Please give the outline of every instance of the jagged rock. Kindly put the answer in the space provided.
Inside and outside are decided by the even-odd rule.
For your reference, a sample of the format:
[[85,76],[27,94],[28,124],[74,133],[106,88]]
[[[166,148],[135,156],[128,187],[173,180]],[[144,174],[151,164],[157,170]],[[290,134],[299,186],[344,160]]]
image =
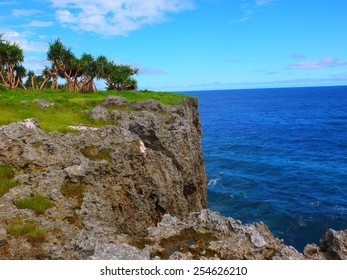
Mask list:
[[326,258],[326,259],[339,260],[347,260],[347,230],[341,231],[336,231],[332,229],[329,229],[325,235],[324,235],[320,241],[319,248]]
[[4,228],[0,228],[0,247],[2,243],[6,241],[7,241],[7,233],[5,229]]
[[[98,128],[78,127],[80,134],[49,132],[40,129],[37,119],[29,119],[0,127],[0,164],[16,168],[14,178],[19,184],[8,190],[0,199],[0,259],[192,259],[347,259],[347,231],[330,231],[323,237],[319,246],[312,244],[306,247],[303,255],[273,236],[265,224],[261,222],[248,225],[205,209],[207,205],[207,181],[200,143],[202,132],[196,100],[188,99],[176,106],[164,106],[156,101],[145,101],[129,105],[121,98],[110,97],[90,112],[94,119],[113,120],[115,124]],[[52,201],[53,206],[40,214],[30,209],[20,209],[12,202],[38,193]],[[14,234],[7,230],[9,225],[20,226],[29,224],[42,235],[34,238],[26,234]],[[128,106],[135,110],[112,111],[112,107]]]
[[325,259],[325,256],[320,252],[320,248],[315,244],[307,244],[304,249],[303,253],[306,258],[311,259],[317,260],[321,260]]
[[55,103],[44,99],[35,99],[31,101],[35,103],[41,108],[42,109],[43,109],[55,106]]
[[164,111],[164,107],[161,102],[154,100],[147,100],[143,101],[135,103],[132,103],[128,106],[135,110],[141,110],[158,112],[159,111]]
[[97,243],[95,247],[95,251],[93,257],[92,255],[91,259],[96,260],[147,260],[151,259],[149,253],[145,251],[141,251],[134,247],[126,244],[117,245],[115,244],[111,244]]
[[37,104],[39,108],[44,109],[55,106],[55,103],[44,99],[35,99],[30,101],[26,100],[20,102],[23,103],[35,103]]
[[100,128],[96,128],[87,126],[80,125],[82,126],[68,126],[69,129],[81,131],[93,130],[97,130]]
[[[144,111],[121,112],[121,121],[114,125],[104,126],[94,130],[90,129],[83,130],[78,134],[42,131],[34,118],[0,127],[0,164],[14,167],[19,185],[9,190],[0,200],[0,227],[6,228],[6,224],[19,219],[21,223],[35,222],[36,226],[46,232],[45,238],[35,245],[35,250],[31,253],[33,246],[25,237],[8,235],[8,243],[11,250],[4,258],[25,259],[47,258],[52,259],[86,259],[93,255],[97,241],[101,244],[117,244],[117,235],[124,234],[130,236],[145,236],[147,228],[159,222],[164,214],[169,213],[180,218],[186,217],[189,212],[201,210],[207,206],[206,194],[207,182],[200,145],[201,129],[197,108],[192,106],[189,100],[176,107],[185,115],[159,113]],[[55,205],[40,215],[29,209],[18,209],[12,201],[39,193],[51,200]],[[96,117],[109,118],[101,114],[113,116],[117,111],[108,110],[100,105],[93,110]]]
[[104,107],[100,105],[98,106],[97,106],[91,111],[91,115],[93,119],[98,120],[109,120],[110,118],[110,114],[109,110],[108,110]]
[[283,246],[276,254],[273,258],[273,260],[304,260],[305,258],[305,256],[300,253],[294,248],[290,246]]
[[136,240],[134,243],[150,252],[152,256],[158,256],[164,259],[304,259],[304,256],[291,247],[285,246],[283,242],[274,237],[264,223],[257,223],[249,225],[243,225],[238,221],[228,218],[223,217],[219,214],[206,209],[199,212],[191,213],[183,221],[169,215],[165,215],[162,221],[155,227],[148,228],[149,233],[147,237],[141,240]]
[[129,103],[127,102],[125,98],[117,96],[108,96],[100,105],[100,106],[105,107],[127,107]]

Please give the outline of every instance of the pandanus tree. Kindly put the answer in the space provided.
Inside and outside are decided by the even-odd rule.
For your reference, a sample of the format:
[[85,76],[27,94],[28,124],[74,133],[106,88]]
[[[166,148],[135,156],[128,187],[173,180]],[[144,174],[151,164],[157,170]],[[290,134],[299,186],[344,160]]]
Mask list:
[[0,83],[4,86],[12,89],[17,87],[20,85],[24,87],[22,79],[26,75],[26,71],[22,64],[24,57],[24,52],[17,43],[12,43],[8,41],[3,39],[3,35],[0,33],[0,75],[1,81]]
[[[49,48],[47,52],[47,60],[51,62],[51,67],[46,67],[41,75],[36,75],[34,71],[29,71],[28,74],[22,64],[24,57],[23,51],[17,43],[12,43],[4,39],[0,33],[0,84],[9,88],[14,88],[20,86],[25,89],[30,88],[40,90],[45,87],[49,86],[53,89],[59,89],[58,81],[59,77],[65,79],[67,92],[96,92],[97,88],[94,81],[96,79],[101,79],[105,80],[108,90],[116,90],[137,89],[137,81],[131,77],[139,72],[135,69],[128,65],[122,65],[109,60],[104,56],[99,56],[96,60],[92,55],[85,53],[79,58],[74,55],[70,48],[66,47],[59,38],[49,44]],[[25,85],[23,81],[24,76],[28,76]]]
[[80,68],[79,68],[81,76],[79,82],[79,91],[82,92],[96,92],[97,90],[94,80],[97,76],[98,66],[96,61],[92,55],[84,53],[79,60],[79,64]]
[[131,77],[138,73],[138,69],[132,68],[128,65],[119,65],[112,61],[108,61],[106,57],[101,56],[96,59],[98,71],[97,77],[100,79],[104,79],[108,90],[118,90],[135,89],[137,88],[137,84],[136,80]]
[[52,62],[52,72],[58,74],[60,77],[65,78],[66,82],[67,90],[73,92],[71,91],[75,91],[75,83],[73,78],[75,75],[74,71],[76,66],[76,62],[77,58],[73,54],[70,48],[68,48],[62,43],[60,37],[53,42],[49,44],[49,48],[47,54],[47,59]]
[[110,67],[110,71],[109,73],[107,85],[109,90],[119,90],[117,91],[124,90],[135,89],[137,86],[136,81],[130,76],[137,74],[138,70],[139,69],[134,69],[132,68],[128,65],[118,65],[112,62],[109,67]]
[[65,79],[66,81],[67,90],[71,92],[93,92],[97,90],[94,80],[97,75],[97,64],[92,55],[84,53],[81,57],[82,58],[78,58],[72,53],[71,49],[63,45],[60,39],[58,39],[53,42],[49,44],[49,49],[47,53],[47,59],[52,62],[52,68],[48,70],[50,71],[53,78],[53,80],[55,76],[55,81],[53,81],[52,86],[57,87],[56,81],[58,76]]
[[27,76],[28,79],[27,80],[25,84],[26,87],[35,90],[41,90],[45,87],[49,86],[52,82],[49,81],[52,77],[50,70],[47,66],[43,71],[41,75],[36,75],[34,71],[28,71]]

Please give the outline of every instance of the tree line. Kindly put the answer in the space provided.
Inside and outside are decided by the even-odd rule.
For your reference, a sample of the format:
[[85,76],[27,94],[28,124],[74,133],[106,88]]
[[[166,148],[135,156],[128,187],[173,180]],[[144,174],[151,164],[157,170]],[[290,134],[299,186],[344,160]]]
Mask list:
[[128,65],[119,64],[109,60],[103,55],[94,58],[91,54],[83,53],[80,58],[76,57],[70,48],[65,46],[59,38],[49,44],[47,55],[47,60],[51,62],[51,67],[46,66],[40,75],[35,74],[34,71],[27,71],[23,65],[24,57],[24,51],[17,43],[4,40],[2,34],[0,34],[0,85],[6,88],[12,89],[17,88],[41,90],[45,88],[50,88],[54,90],[61,88],[62,86],[58,84],[59,78],[65,79],[65,87],[68,92],[93,92],[97,91],[95,80],[104,80],[108,90],[131,90],[137,88],[137,81],[132,77],[138,73],[138,69],[132,67]]

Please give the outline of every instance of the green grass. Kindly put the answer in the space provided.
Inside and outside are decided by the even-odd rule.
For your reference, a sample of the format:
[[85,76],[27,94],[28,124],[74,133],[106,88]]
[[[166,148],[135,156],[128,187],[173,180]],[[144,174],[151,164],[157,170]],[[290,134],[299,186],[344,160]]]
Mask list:
[[12,222],[7,228],[6,226],[6,231],[11,235],[15,237],[24,236],[28,234],[36,229],[36,223],[34,222],[26,223],[22,223]]
[[14,174],[14,169],[6,166],[0,165],[0,197],[1,197],[11,188],[19,185],[19,183],[13,180]]
[[38,227],[38,223],[33,221],[29,222],[24,222],[22,218],[18,218],[13,219],[9,225],[6,228],[7,233],[17,238],[22,236],[26,238],[28,242],[35,243],[40,243],[45,241],[46,237],[46,231],[43,229]]
[[[67,126],[85,125],[95,127],[99,127],[113,123],[110,121],[95,121],[88,114],[80,112],[83,110],[91,110],[100,103],[107,97],[111,95],[121,96],[125,98],[129,103],[152,99],[160,101],[165,105],[173,105],[182,103],[184,99],[189,97],[183,95],[164,92],[158,92],[142,91],[138,92],[126,91],[122,92],[112,91],[100,91],[96,93],[70,93],[63,91],[53,91],[49,90],[39,91],[29,90],[27,91],[19,89],[13,90],[0,90],[0,107],[1,111],[0,118],[0,125],[3,125],[23,120],[29,118],[38,118],[41,128],[47,131],[59,131],[65,133],[70,131]],[[33,102],[27,102],[36,99],[44,99],[55,103],[55,106],[43,109],[39,108],[37,104]]]
[[33,210],[37,213],[39,214],[43,214],[47,209],[52,207],[55,205],[52,201],[38,193],[36,193],[33,197],[27,198],[19,199],[15,201],[15,205],[19,208],[24,209],[29,209]]

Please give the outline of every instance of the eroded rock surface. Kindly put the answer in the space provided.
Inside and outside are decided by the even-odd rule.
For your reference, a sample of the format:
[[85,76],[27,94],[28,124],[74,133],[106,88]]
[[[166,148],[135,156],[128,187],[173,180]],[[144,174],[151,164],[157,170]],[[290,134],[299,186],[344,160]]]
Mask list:
[[146,238],[134,240],[134,244],[139,248],[149,252],[153,258],[158,257],[164,259],[237,259],[241,260],[274,259],[304,259],[303,255],[297,252],[294,248],[287,246],[281,241],[274,237],[265,224],[261,222],[249,225],[244,225],[240,222],[230,218],[226,218],[217,213],[205,209],[200,212],[190,213],[188,217],[182,220],[167,214],[163,218],[163,219],[156,227],[152,227],[148,229],[149,234]]
[[[180,105],[167,107],[156,101],[144,101],[132,104],[119,97],[109,97],[88,113],[95,119],[111,121],[113,125],[94,128],[81,125],[73,127],[79,134],[42,131],[36,119],[29,119],[0,127],[0,166],[13,167],[15,171],[14,176],[6,183],[13,186],[0,197],[0,259],[213,259],[318,259],[347,259],[347,231],[329,230],[323,237],[319,245],[307,244],[303,254],[274,237],[265,224],[261,222],[248,225],[205,209],[207,205],[206,193],[207,182],[200,144],[201,128],[196,99],[187,99]],[[41,211],[19,207],[18,200],[25,198],[32,199],[39,196],[49,201],[47,208]],[[43,106],[49,105],[40,101]]]
[[[1,243],[7,249],[0,251],[0,259],[35,259],[39,258],[64,259],[85,259],[93,255],[97,244],[111,244],[117,242],[118,235],[135,236],[145,236],[147,228],[156,225],[167,213],[184,219],[191,211],[199,211],[207,206],[206,196],[207,182],[200,144],[201,127],[195,99],[188,99],[181,105],[169,107],[154,102],[143,102],[124,111],[114,109],[113,107],[124,107],[128,105],[122,98],[110,97],[91,112],[91,117],[113,120],[114,124],[96,129],[81,129],[79,134],[51,132],[42,131],[36,119],[30,119],[0,127],[0,165],[15,167],[15,178],[20,184],[10,189],[0,199],[0,223]],[[20,209],[13,203],[18,199],[32,197],[35,193],[39,193],[53,202],[54,206],[39,214],[29,209]],[[17,233],[18,227],[29,225],[34,225],[34,232],[46,231],[45,237],[40,239],[28,237],[34,233]],[[15,231],[3,237],[10,225]]]

